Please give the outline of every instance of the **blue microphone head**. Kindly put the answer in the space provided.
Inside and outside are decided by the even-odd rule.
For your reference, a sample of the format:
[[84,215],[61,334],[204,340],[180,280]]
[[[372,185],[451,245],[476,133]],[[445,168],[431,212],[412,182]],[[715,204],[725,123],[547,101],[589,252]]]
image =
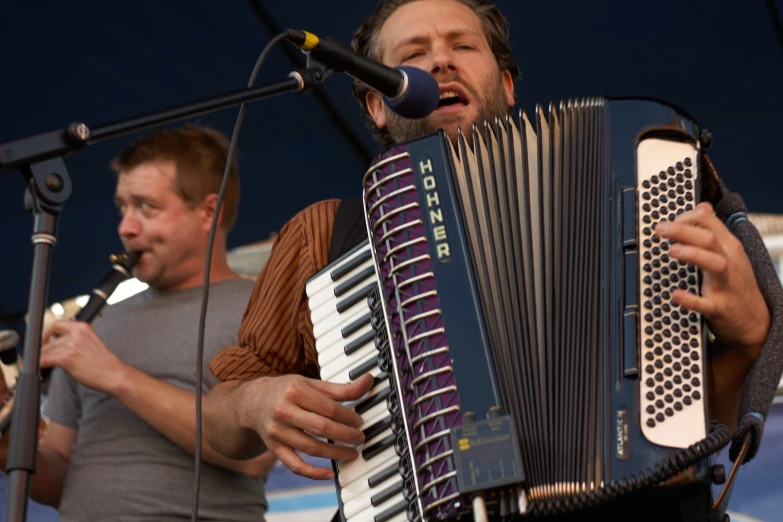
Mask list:
[[384,96],[384,102],[394,112],[406,118],[415,119],[426,117],[436,109],[440,98],[440,92],[437,80],[429,73],[422,69],[410,66],[401,66],[395,68],[408,76],[407,90],[399,99],[391,100]]

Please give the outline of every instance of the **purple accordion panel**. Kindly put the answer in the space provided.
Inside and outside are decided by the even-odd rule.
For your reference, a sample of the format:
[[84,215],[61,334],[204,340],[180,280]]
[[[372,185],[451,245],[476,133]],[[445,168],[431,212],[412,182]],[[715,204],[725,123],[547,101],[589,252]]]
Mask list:
[[458,395],[435,281],[419,195],[407,148],[403,145],[386,152],[364,176],[365,205],[369,219],[369,226],[380,269],[380,279],[390,323],[391,343],[399,380],[396,385],[403,397],[402,413],[405,417],[424,519],[432,520],[455,514],[461,506],[449,429],[461,423]]

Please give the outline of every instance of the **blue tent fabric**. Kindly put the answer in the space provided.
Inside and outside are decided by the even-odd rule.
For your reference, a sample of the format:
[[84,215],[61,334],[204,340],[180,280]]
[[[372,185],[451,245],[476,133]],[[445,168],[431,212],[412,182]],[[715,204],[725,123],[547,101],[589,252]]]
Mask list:
[[[715,136],[711,155],[730,188],[740,190],[752,212],[779,212],[776,147],[783,137],[783,56],[770,16],[762,2],[660,0],[654,4],[616,0],[528,2],[497,1],[511,23],[514,49],[524,75],[518,86],[519,107],[532,112],[536,104],[583,96],[655,96],[671,100],[692,113]],[[3,91],[0,100],[0,143],[67,126],[75,120],[95,126],[245,87],[257,56],[272,37],[256,13],[259,6],[282,28],[301,28],[349,42],[355,26],[368,14],[373,2],[296,0],[231,2],[189,1],[110,3],[88,0],[76,3],[11,0],[5,2],[0,28],[0,48],[5,49]],[[339,131],[312,94],[286,94],[250,104],[239,138],[242,194],[238,223],[229,239],[231,247],[264,240],[302,207],[321,198],[358,196],[366,160]],[[108,256],[122,248],[116,236],[117,215],[112,202],[114,179],[107,164],[138,133],[89,146],[65,160],[75,188],[61,218],[58,244],[54,252],[49,301],[54,302],[86,292],[108,267]],[[6,253],[0,259],[4,280],[0,300],[0,319],[17,320],[26,310],[32,254],[30,239],[32,219],[23,206],[24,184],[20,173],[13,171],[0,173],[0,236]],[[334,74],[320,90],[330,106],[360,138],[364,150],[373,155],[379,150],[364,128],[364,118],[350,92],[350,78]],[[275,49],[261,69],[258,82],[284,78],[292,67],[282,49]],[[235,107],[194,119],[230,134],[238,111]]]

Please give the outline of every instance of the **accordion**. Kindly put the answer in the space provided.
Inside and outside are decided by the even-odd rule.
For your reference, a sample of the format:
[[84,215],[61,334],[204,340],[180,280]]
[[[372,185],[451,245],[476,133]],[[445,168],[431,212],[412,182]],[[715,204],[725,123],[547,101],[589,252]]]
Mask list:
[[362,179],[367,238],[310,279],[307,291],[322,381],[349,382],[371,372],[376,384],[362,399],[346,404],[364,418],[365,441],[355,461],[334,462],[340,517],[347,522],[508,518],[578,512],[639,490],[683,483],[712,487],[711,456],[729,441],[727,431],[710,423],[707,351],[708,333],[703,317],[675,304],[674,291],[700,292],[700,271],[669,256],[669,244],[654,233],[656,224],[689,210],[708,197],[709,185],[703,173],[706,157],[699,127],[685,112],[664,102],[644,99],[583,98],[537,107],[532,119],[524,111],[477,124],[450,140],[443,131],[387,149],[377,158]]

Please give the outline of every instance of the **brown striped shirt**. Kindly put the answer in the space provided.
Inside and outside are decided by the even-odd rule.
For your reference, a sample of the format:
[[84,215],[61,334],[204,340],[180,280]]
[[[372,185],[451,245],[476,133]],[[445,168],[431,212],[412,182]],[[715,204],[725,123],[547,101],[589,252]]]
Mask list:
[[282,228],[274,243],[270,256],[259,275],[254,289],[244,313],[239,332],[238,344],[224,349],[210,363],[210,369],[221,381],[234,380],[246,380],[266,375],[299,374],[318,379],[317,355],[305,289],[306,281],[327,264],[333,223],[340,200],[333,199],[316,203],[299,212]]

